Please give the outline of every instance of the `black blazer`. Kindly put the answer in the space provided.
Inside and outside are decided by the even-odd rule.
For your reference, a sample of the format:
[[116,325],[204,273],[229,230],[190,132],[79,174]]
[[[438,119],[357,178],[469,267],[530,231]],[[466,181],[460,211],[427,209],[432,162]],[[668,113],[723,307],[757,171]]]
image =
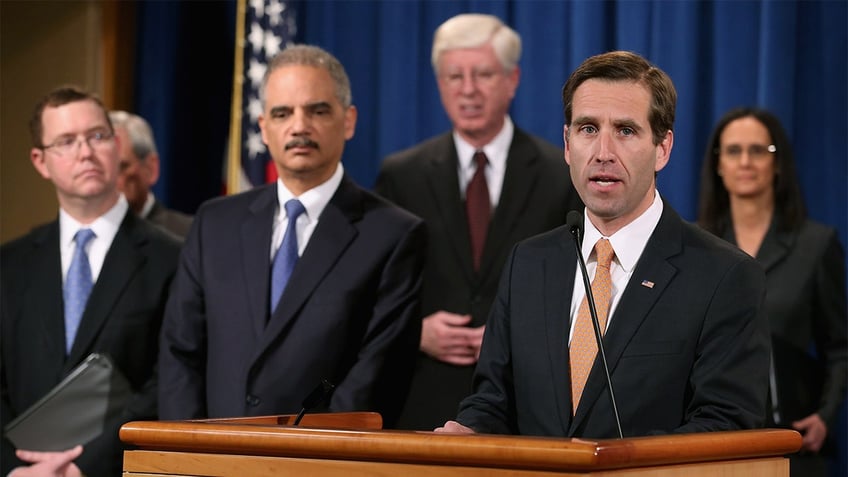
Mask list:
[[156,199],[146,219],[182,239],[186,238],[191,226],[192,220],[191,216],[178,211],[167,208]]
[[[582,210],[582,204],[573,188],[562,150],[515,127],[508,155],[502,191],[490,225],[479,272],[473,270],[467,219],[458,181],[458,158],[451,133],[446,133],[385,158],[376,182],[376,192],[425,220],[428,232],[428,254],[422,291],[422,315],[427,316],[439,310],[472,315],[472,327],[480,326],[486,322],[504,263],[512,246],[520,240],[564,224],[569,209]],[[440,362],[420,352],[413,385],[399,424],[402,428],[430,430],[455,417],[459,401],[470,393],[473,366],[460,367]]]
[[[2,405],[2,423],[7,423],[44,395],[89,354],[93,352],[107,353],[130,382],[134,392],[120,419],[108,423],[102,435],[86,445],[84,452],[75,462],[88,476],[121,475],[123,446],[118,437],[118,428],[126,421],[156,418],[156,391],[155,366],[158,350],[158,337],[168,292],[177,265],[180,243],[172,237],[128,211],[107,253],[103,266],[89,298],[70,354],[66,359],[61,265],[58,220],[40,227],[27,235],[0,247],[1,292],[0,335],[2,350],[0,393]],[[12,444],[3,438],[2,476],[21,463],[14,456]]]
[[[831,437],[837,424],[836,419],[848,385],[848,308],[846,300],[845,254],[834,229],[807,219],[798,231],[778,231],[777,223],[772,224],[757,253],[756,259],[765,269],[767,284],[765,307],[772,332],[778,405],[781,421],[772,424],[789,427],[793,421],[817,412],[826,423]],[[723,237],[731,243],[736,243],[731,226]],[[815,348],[815,357],[810,355],[810,348]]]
[[276,183],[237,195],[208,201],[198,210],[183,252],[163,328],[160,361],[160,416],[165,419],[259,415],[300,412],[304,398],[325,378],[337,386],[327,408],[333,411],[373,410],[382,413],[386,422],[393,422],[406,394],[420,335],[419,293],[425,246],[424,226],[421,220],[366,191],[345,177],[323,212],[274,314],[269,320],[270,256],[273,218],[278,206]]
[[[625,437],[668,432],[693,432],[755,428],[764,425],[770,348],[767,321],[762,309],[765,287],[764,272],[750,257],[710,234],[684,221],[665,203],[663,214],[641,257],[618,304],[603,340]],[[475,393],[463,401],[457,421],[480,432],[548,436],[603,438],[618,437],[602,365],[596,359],[575,415],[572,419],[568,351],[570,301],[575,284],[576,254],[573,240],[565,226],[518,244],[508,261],[489,322],[474,380]]]

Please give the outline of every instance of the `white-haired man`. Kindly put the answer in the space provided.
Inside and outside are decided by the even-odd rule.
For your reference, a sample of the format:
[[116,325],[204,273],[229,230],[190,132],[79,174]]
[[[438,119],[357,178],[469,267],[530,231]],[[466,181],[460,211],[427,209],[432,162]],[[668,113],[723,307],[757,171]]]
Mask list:
[[390,156],[384,161],[375,187],[378,193],[426,220],[429,246],[421,299],[423,322],[419,359],[410,393],[399,422],[401,428],[430,430],[455,415],[459,401],[469,393],[472,373],[479,353],[485,323],[508,252],[516,242],[563,224],[569,210],[583,208],[571,184],[561,149],[514,126],[508,111],[519,83],[520,36],[495,16],[479,14],[462,14],[445,21],[435,32],[432,51],[432,62],[443,106],[452,124],[452,130]]
[[183,239],[187,235],[192,222],[192,217],[181,212],[167,208],[157,200],[151,190],[158,180],[160,171],[159,156],[151,127],[143,117],[123,111],[110,111],[109,116],[119,140],[119,169],[118,186],[125,196],[133,212]]

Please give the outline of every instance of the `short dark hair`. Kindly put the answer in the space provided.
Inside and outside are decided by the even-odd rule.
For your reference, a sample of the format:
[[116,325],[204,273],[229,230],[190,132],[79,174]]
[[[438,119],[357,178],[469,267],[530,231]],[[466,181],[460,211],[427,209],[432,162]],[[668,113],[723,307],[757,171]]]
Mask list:
[[794,154],[787,134],[776,115],[764,109],[752,107],[741,107],[730,110],[719,119],[709,139],[702,166],[700,182],[698,223],[703,228],[719,236],[723,235],[732,225],[730,221],[730,201],[729,194],[718,172],[721,135],[730,122],[743,118],[750,117],[760,122],[768,131],[775,149],[774,156],[774,165],[776,173],[774,179],[774,213],[779,230],[797,230],[806,218],[806,210],[796,172]]
[[584,82],[591,79],[598,79],[608,81],[629,81],[645,85],[651,94],[651,102],[648,120],[651,126],[654,146],[660,143],[673,128],[677,95],[673,82],[667,74],[638,54],[627,51],[613,51],[589,57],[570,75],[562,90],[565,124],[569,127],[572,117],[573,98],[577,88]]
[[112,124],[106,109],[98,96],[71,85],[61,86],[51,91],[38,102],[36,103],[29,123],[31,138],[33,147],[40,148],[45,147],[42,141],[43,129],[43,125],[42,118],[44,110],[48,107],[57,107],[76,102],[83,101],[92,101],[102,110],[104,117],[109,125],[110,130],[114,131]]

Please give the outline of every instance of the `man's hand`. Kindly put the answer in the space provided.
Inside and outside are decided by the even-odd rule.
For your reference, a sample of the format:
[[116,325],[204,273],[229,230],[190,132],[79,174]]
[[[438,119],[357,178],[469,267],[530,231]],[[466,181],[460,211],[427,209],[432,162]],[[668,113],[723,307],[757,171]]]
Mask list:
[[443,311],[439,311],[423,319],[420,349],[430,356],[438,360],[459,366],[466,366],[475,364],[479,356],[485,326],[474,328],[465,327],[471,320],[471,315],[460,315]]
[[434,432],[441,433],[452,433],[471,434],[476,433],[472,429],[461,424],[455,421],[447,421],[443,426],[435,429]]
[[827,435],[827,426],[817,413],[792,423],[792,427],[802,434],[802,450],[817,453],[821,448]]
[[82,477],[82,473],[73,461],[83,453],[83,446],[77,446],[69,450],[58,452],[42,452],[22,450],[17,450],[16,454],[18,458],[33,465],[18,467],[8,474],[8,477]]

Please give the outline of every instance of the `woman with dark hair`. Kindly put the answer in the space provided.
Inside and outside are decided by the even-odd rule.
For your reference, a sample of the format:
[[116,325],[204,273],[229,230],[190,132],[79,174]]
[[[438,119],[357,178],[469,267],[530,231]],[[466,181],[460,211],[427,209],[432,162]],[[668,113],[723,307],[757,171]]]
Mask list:
[[773,354],[767,425],[795,428],[804,436],[801,452],[791,457],[791,475],[824,475],[826,470],[821,452],[833,426],[848,385],[848,319],[844,252],[834,229],[808,219],[796,174],[793,153],[787,135],[776,116],[762,109],[741,108],[729,111],[718,122],[709,140],[701,175],[699,224],[708,231],[738,246],[762,264],[767,274],[767,292],[765,307],[771,326]]

